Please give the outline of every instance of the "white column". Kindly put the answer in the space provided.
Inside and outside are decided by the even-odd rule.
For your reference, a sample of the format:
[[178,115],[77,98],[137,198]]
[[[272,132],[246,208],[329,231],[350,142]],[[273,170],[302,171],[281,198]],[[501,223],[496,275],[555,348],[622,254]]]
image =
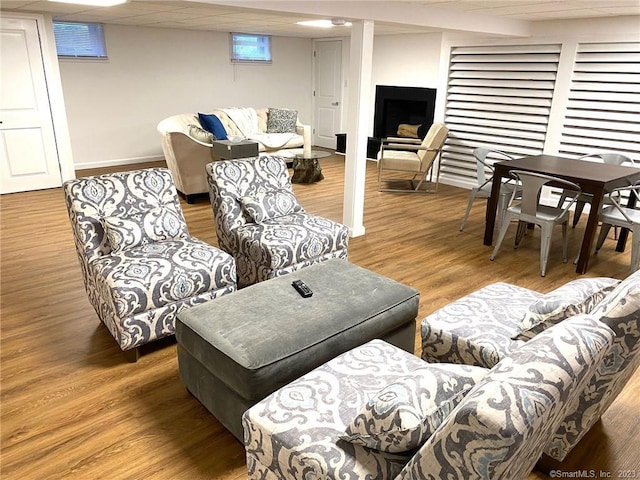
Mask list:
[[351,35],[349,83],[350,89],[349,96],[350,100],[347,109],[347,139],[345,165],[345,178],[343,212],[343,222],[350,230],[350,235],[354,237],[364,235],[365,231],[363,220],[364,201],[366,172],[366,152],[369,126],[371,122],[370,101],[371,92],[374,22],[369,20],[355,21],[351,28]]

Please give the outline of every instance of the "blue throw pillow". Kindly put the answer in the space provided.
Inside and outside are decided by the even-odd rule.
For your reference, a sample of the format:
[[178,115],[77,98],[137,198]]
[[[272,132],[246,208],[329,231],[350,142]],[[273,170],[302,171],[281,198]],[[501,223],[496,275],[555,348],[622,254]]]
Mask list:
[[200,122],[203,127],[214,135],[215,139],[220,140],[226,140],[228,139],[226,131],[221,121],[216,115],[212,114],[206,114],[198,113],[198,115]]

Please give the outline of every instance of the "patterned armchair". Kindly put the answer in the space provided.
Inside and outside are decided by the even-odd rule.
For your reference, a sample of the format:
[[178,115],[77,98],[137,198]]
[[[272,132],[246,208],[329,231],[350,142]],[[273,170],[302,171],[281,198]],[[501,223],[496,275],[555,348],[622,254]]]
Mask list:
[[295,198],[285,162],[282,158],[274,156],[262,156],[258,158],[212,162],[206,167],[210,196],[219,244],[222,249],[234,256],[238,272],[238,286],[242,287],[282,275],[319,262],[334,258],[346,259],[349,233],[347,227],[331,220],[306,213]]
[[243,421],[249,479],[297,480],[301,478],[390,480],[431,479],[490,479],[517,480],[526,478],[541,455],[549,437],[562,420],[566,408],[580,392],[611,346],[614,334],[610,328],[593,318],[579,315],[544,332],[490,370],[480,367],[446,364],[429,364],[380,340],[374,340],[341,355],[278,390],[245,412]]
[[236,290],[236,272],[233,257],[189,235],[171,175],[167,169],[155,168],[136,171],[81,178],[65,182],[63,189],[85,287],[90,303],[130,361],[136,361],[140,345],[174,334],[176,316],[182,309],[205,302]]
[[460,299],[434,312],[423,320],[421,325],[422,347],[422,358],[429,362],[443,362],[492,367],[504,358],[515,353],[551,326],[558,324],[575,315],[587,314],[605,324],[615,332],[614,344],[578,398],[566,410],[566,415],[546,446],[545,453],[557,461],[562,461],[603,414],[624,387],[640,363],[640,271],[622,281],[606,278],[583,278],[572,281],[544,295],[521,287],[504,283],[491,284]]

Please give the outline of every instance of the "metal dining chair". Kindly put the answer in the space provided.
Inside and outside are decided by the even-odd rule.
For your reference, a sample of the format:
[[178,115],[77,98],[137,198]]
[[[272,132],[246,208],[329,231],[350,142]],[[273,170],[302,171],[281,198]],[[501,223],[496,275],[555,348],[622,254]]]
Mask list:
[[[493,262],[503,241],[511,220],[518,220],[518,229],[516,234],[515,249],[519,246],[527,228],[527,224],[533,224],[541,227],[541,242],[540,261],[541,277],[545,276],[547,263],[551,242],[553,227],[558,224],[562,224],[563,244],[563,263],[567,263],[567,227],[569,216],[569,209],[577,199],[581,192],[581,188],[577,184],[557,177],[518,170],[513,170],[509,173],[517,180],[517,187],[521,188],[521,199],[516,201],[517,189],[514,189],[500,229],[495,247],[490,258]],[[570,201],[563,208],[546,205],[540,202],[542,188],[552,183],[556,187],[564,188]]]
[[609,201],[610,205],[603,207],[599,214],[599,220],[602,224],[599,236],[597,240],[595,253],[597,254],[605,240],[611,227],[617,227],[628,228],[632,235],[631,270],[633,272],[637,271],[640,266],[640,210],[633,208],[621,206],[622,194],[635,195],[636,199],[636,205],[640,206],[640,182],[638,184],[631,186],[617,188],[611,191],[606,197]]
[[[493,164],[499,161],[513,160],[515,158],[502,151],[484,148],[477,148],[473,150],[473,155],[476,159],[477,177],[477,185],[473,187],[470,193],[466,210],[459,230],[463,231],[468,219],[473,204],[476,198],[481,198],[488,199],[491,194],[493,177],[495,170]],[[513,181],[502,182],[498,201],[496,225],[499,229],[515,185]]]
[[[635,167],[635,162],[629,157],[621,154],[613,153],[606,153],[598,154],[594,153],[581,156],[579,160],[597,159],[606,164],[615,165],[621,165],[624,163],[629,163]],[[585,193],[581,193],[577,200],[572,223],[573,229],[577,225],[586,203],[591,203],[593,198],[592,194]],[[567,198],[566,191],[563,191],[559,199],[558,207],[561,207]],[[608,205],[608,197],[605,197],[604,205]]]

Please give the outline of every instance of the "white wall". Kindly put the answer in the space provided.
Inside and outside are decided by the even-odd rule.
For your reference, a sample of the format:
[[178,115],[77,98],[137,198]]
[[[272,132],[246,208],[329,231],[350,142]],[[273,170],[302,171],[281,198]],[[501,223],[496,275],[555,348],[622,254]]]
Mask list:
[[158,121],[173,114],[211,110],[216,107],[239,106],[269,107],[276,106],[297,109],[303,122],[311,120],[312,58],[312,43],[310,39],[272,37],[273,64],[269,65],[232,65],[229,60],[229,37],[228,33],[111,25],[106,24],[105,31],[109,61],[59,60],[75,168],[91,168],[96,166],[152,160],[162,158],[160,143],[155,129]]

